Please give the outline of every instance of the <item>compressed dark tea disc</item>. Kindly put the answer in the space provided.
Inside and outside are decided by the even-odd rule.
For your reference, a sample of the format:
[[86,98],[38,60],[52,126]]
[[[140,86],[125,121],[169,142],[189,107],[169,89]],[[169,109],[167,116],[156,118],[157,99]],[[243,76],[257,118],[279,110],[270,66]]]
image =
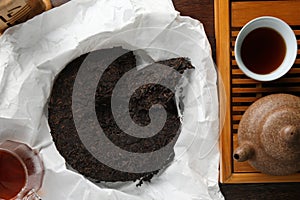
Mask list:
[[[56,78],[51,95],[48,110],[48,115],[51,132],[55,145],[70,167],[82,174],[86,177],[94,181],[107,181],[111,182],[122,181],[149,180],[158,171],[154,171],[143,173],[131,173],[115,169],[106,165],[97,159],[87,150],[86,145],[81,140],[79,136],[73,119],[72,102],[72,98],[73,88],[77,74],[84,61],[86,65],[100,66],[107,65],[107,61],[117,52],[123,54],[106,66],[100,80],[93,80],[93,77],[85,77],[90,81],[97,84],[97,88],[95,96],[95,111],[98,119],[97,124],[86,122],[86,128],[90,131],[95,131],[100,126],[108,139],[118,147],[129,152],[141,153],[152,152],[160,149],[169,144],[174,145],[178,137],[181,125],[176,106],[174,95],[171,89],[166,88],[162,85],[149,83],[140,87],[130,96],[129,109],[130,116],[134,122],[140,126],[145,126],[151,122],[149,116],[149,110],[153,104],[160,104],[167,113],[167,119],[165,124],[161,131],[154,136],[149,138],[138,138],[124,133],[118,126],[115,121],[111,108],[111,98],[113,90],[120,78],[127,72],[136,68],[136,57],[132,51],[127,51],[121,48],[113,48],[92,52],[94,60],[85,61],[89,54],[83,55],[69,63]],[[182,74],[184,70],[193,68],[189,61],[184,58],[176,58],[158,62],[158,63],[169,66]],[[114,159],[115,165],[125,165],[119,159],[111,158],[110,149],[102,149],[101,153],[108,159]],[[141,160],[137,167],[140,167],[148,164]],[[174,153],[172,148],[169,153],[171,158]],[[174,88],[179,80],[174,79]],[[82,97],[85,97],[85,91],[82,91]],[[129,83],[134,85],[134,79]],[[169,78],[170,74],[163,75]],[[171,161],[166,159],[166,163]],[[97,148],[97,146],[89,148]]]

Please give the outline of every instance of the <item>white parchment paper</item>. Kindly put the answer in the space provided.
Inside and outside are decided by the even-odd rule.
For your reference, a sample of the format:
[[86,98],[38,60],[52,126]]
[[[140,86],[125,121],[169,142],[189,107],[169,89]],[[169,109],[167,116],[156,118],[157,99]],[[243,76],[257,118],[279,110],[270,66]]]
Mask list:
[[[217,145],[219,132],[217,81],[217,76],[210,53],[210,46],[201,23],[188,17],[182,17],[174,8],[171,0],[74,0],[66,4],[42,14],[27,22],[9,29],[0,37],[0,141],[10,139],[24,142],[36,149],[40,150],[45,166],[45,177],[42,189],[39,193],[43,200],[92,200],[96,199],[119,200],[181,200],[224,199],[218,188],[218,172],[219,154]],[[160,60],[172,58],[176,55],[190,58],[192,63],[196,68],[191,77],[189,87],[185,90],[184,111],[182,120],[183,128],[175,147],[175,158],[172,163],[149,183],[144,183],[142,187],[137,188],[133,182],[118,184],[102,184],[96,185],[77,173],[67,169],[64,160],[56,149],[51,137],[47,119],[47,103],[55,76],[65,67],[68,62],[85,53],[98,49],[110,48],[114,46],[120,46],[131,50],[142,49],[155,60]]]

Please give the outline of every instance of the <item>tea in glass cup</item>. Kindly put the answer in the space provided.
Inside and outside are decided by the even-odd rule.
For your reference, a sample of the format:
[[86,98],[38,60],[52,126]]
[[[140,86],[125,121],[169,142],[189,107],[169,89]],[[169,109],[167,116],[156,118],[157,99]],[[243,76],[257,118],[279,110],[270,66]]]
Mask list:
[[40,189],[42,185],[44,173],[44,168],[43,163],[37,151],[31,149],[28,145],[21,143],[13,141],[5,141],[0,144],[0,200],[15,200],[40,199],[36,193]]

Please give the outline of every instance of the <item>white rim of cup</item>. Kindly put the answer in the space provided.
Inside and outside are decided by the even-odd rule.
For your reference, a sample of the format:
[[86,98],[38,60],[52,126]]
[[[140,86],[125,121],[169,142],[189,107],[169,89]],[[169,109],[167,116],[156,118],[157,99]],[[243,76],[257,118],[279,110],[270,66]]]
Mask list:
[[[279,78],[286,74],[290,70],[294,63],[296,59],[298,47],[296,37],[293,31],[287,23],[280,19],[275,17],[269,16],[263,16],[254,19],[250,21],[245,25],[243,27],[240,31],[236,39],[235,48],[234,46],[235,59],[239,68],[243,71],[244,74],[253,79],[260,81],[271,81]],[[240,51],[243,41],[248,33],[258,28],[270,28],[276,31],[281,35],[285,42],[286,46],[286,55],[280,66],[272,72],[268,74],[258,74],[251,71],[245,66],[241,58]],[[285,36],[282,34],[285,33]]]

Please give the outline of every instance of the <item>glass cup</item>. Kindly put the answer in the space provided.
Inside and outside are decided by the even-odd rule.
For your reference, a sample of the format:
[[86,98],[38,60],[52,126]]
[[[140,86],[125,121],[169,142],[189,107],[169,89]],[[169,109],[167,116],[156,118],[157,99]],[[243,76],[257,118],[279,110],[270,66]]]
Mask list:
[[32,200],[41,199],[36,193],[41,187],[43,181],[44,171],[44,167],[41,159],[39,156],[38,152],[32,149],[27,145],[22,143],[16,142],[7,140],[9,141],[0,142],[0,200]]

